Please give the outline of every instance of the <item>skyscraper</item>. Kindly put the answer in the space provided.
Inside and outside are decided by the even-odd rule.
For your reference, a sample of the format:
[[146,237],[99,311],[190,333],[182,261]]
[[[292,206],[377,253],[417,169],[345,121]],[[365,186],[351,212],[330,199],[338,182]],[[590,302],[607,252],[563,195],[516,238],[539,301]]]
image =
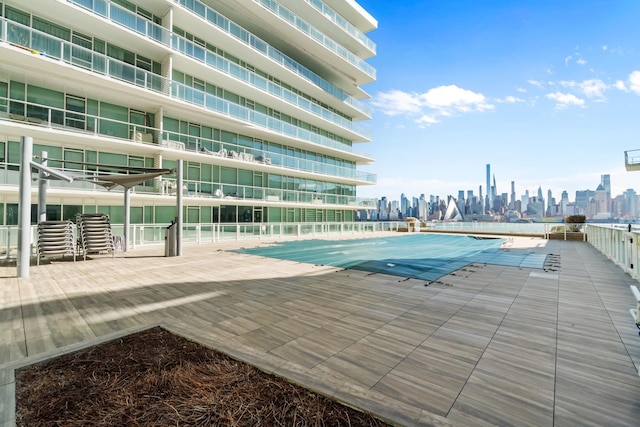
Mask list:
[[487,203],[486,210],[489,211],[493,209],[493,203],[491,181],[490,164],[486,164],[486,183],[487,199]]
[[[47,150],[50,167],[62,167],[75,174],[91,175],[111,166],[173,168],[183,161],[184,188],[177,189],[175,173],[139,184],[131,194],[131,223],[168,224],[176,215],[176,192],[184,192],[185,221],[195,223],[278,222],[353,221],[360,200],[355,197],[357,186],[375,184],[376,176],[356,169],[374,160],[354,146],[370,140],[369,132],[357,122],[371,118],[371,108],[360,100],[368,96],[360,86],[375,81],[376,70],[366,61],[375,55],[376,46],[365,33],[377,27],[377,21],[353,0],[311,1],[158,1],[140,0],[90,1],[86,0],[44,1],[6,0],[0,3],[2,31],[0,79],[0,167],[8,172],[1,177],[0,207],[5,224],[17,218],[17,169],[22,135],[34,137],[34,155]],[[110,214],[113,223],[123,223],[122,198],[95,183],[76,181],[72,183],[50,182],[48,219],[70,219],[80,212],[102,212]]]

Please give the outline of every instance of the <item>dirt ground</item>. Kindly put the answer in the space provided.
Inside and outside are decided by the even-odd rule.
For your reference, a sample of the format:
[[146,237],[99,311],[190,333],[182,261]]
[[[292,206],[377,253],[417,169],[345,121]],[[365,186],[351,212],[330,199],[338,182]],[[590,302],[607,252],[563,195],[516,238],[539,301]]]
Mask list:
[[365,413],[261,371],[256,368],[156,327],[136,334],[20,369],[16,373],[16,422],[18,426],[302,426],[387,426],[388,424]]

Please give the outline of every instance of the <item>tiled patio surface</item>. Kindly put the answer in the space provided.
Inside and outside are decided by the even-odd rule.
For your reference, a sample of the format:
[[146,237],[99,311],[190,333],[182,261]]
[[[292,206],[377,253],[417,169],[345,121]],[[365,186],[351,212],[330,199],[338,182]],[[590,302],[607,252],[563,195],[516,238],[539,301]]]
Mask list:
[[14,424],[13,368],[118,334],[160,323],[170,330],[383,417],[400,425],[640,426],[640,339],[628,310],[634,306],[628,285],[637,283],[588,244],[514,236],[506,245],[509,250],[559,255],[560,266],[545,270],[475,264],[462,269],[426,286],[425,281],[266,258],[223,251],[260,242],[245,242],[185,247],[183,257],[165,258],[161,247],[76,262],[56,262],[31,268],[31,278],[18,280],[15,267],[0,267],[0,423]]

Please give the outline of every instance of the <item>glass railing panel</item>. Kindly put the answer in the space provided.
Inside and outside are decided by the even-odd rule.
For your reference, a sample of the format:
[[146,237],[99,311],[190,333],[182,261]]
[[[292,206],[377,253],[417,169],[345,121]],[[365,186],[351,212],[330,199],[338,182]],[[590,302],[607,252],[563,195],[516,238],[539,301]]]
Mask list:
[[[366,104],[348,95],[324,79],[272,47],[262,40],[256,37],[240,27],[236,25],[234,32],[243,34],[238,38],[254,48],[291,71],[308,80],[343,102],[355,108],[369,116],[372,114],[372,108]],[[230,34],[231,21],[212,9],[198,1],[188,0],[174,0],[174,2],[193,12],[215,26]],[[207,12],[202,12],[203,7]]]
[[289,102],[297,107],[302,108],[319,116],[346,129],[354,131],[369,138],[371,137],[370,131],[362,127],[356,125],[351,121],[316,104],[309,101],[301,96],[274,83],[269,81],[265,78],[242,67],[196,44],[181,37],[173,36],[173,48],[184,54],[199,61],[248,83],[255,87],[274,95]]
[[[154,90],[166,94],[162,89],[166,87],[171,89],[169,96],[200,106],[205,107],[213,111],[256,124],[277,132],[296,138],[343,151],[353,153],[357,152],[352,147],[326,137],[305,130],[258,112],[222,99],[218,97],[176,82],[171,82],[163,77],[109,57],[104,57],[108,75],[114,78],[137,86]],[[44,38],[45,34],[35,30],[26,31],[27,39],[25,47],[31,47],[31,33],[37,33]],[[90,51],[93,59],[97,54],[88,50],[84,50],[88,55]],[[78,51],[83,51],[84,47],[72,46]],[[72,47],[70,43],[64,42],[67,46]],[[47,36],[54,40],[55,38]],[[19,25],[18,29],[22,29]]]
[[356,39],[374,53],[376,52],[376,44],[363,33],[355,27],[322,1],[320,0],[304,0],[337,25],[345,30],[349,34]]
[[101,0],[85,1],[87,0],[67,0],[67,2],[78,5],[95,13],[117,24],[125,27],[159,42],[163,44],[168,45],[170,38],[170,32],[161,26],[152,22],[145,18],[114,3]]
[[342,46],[290,11],[280,4],[272,0],[253,0],[257,3],[260,4],[271,11],[278,16],[323,45],[371,77],[375,78],[376,74],[375,69],[369,64]]

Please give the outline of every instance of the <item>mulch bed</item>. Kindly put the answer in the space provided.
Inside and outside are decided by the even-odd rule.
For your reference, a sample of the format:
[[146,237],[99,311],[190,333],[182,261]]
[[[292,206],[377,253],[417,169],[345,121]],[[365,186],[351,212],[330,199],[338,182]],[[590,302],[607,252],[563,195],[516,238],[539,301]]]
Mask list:
[[16,371],[16,422],[18,426],[277,426],[388,426],[388,424],[370,415],[261,371],[252,366],[156,327],[142,332],[20,369]]

